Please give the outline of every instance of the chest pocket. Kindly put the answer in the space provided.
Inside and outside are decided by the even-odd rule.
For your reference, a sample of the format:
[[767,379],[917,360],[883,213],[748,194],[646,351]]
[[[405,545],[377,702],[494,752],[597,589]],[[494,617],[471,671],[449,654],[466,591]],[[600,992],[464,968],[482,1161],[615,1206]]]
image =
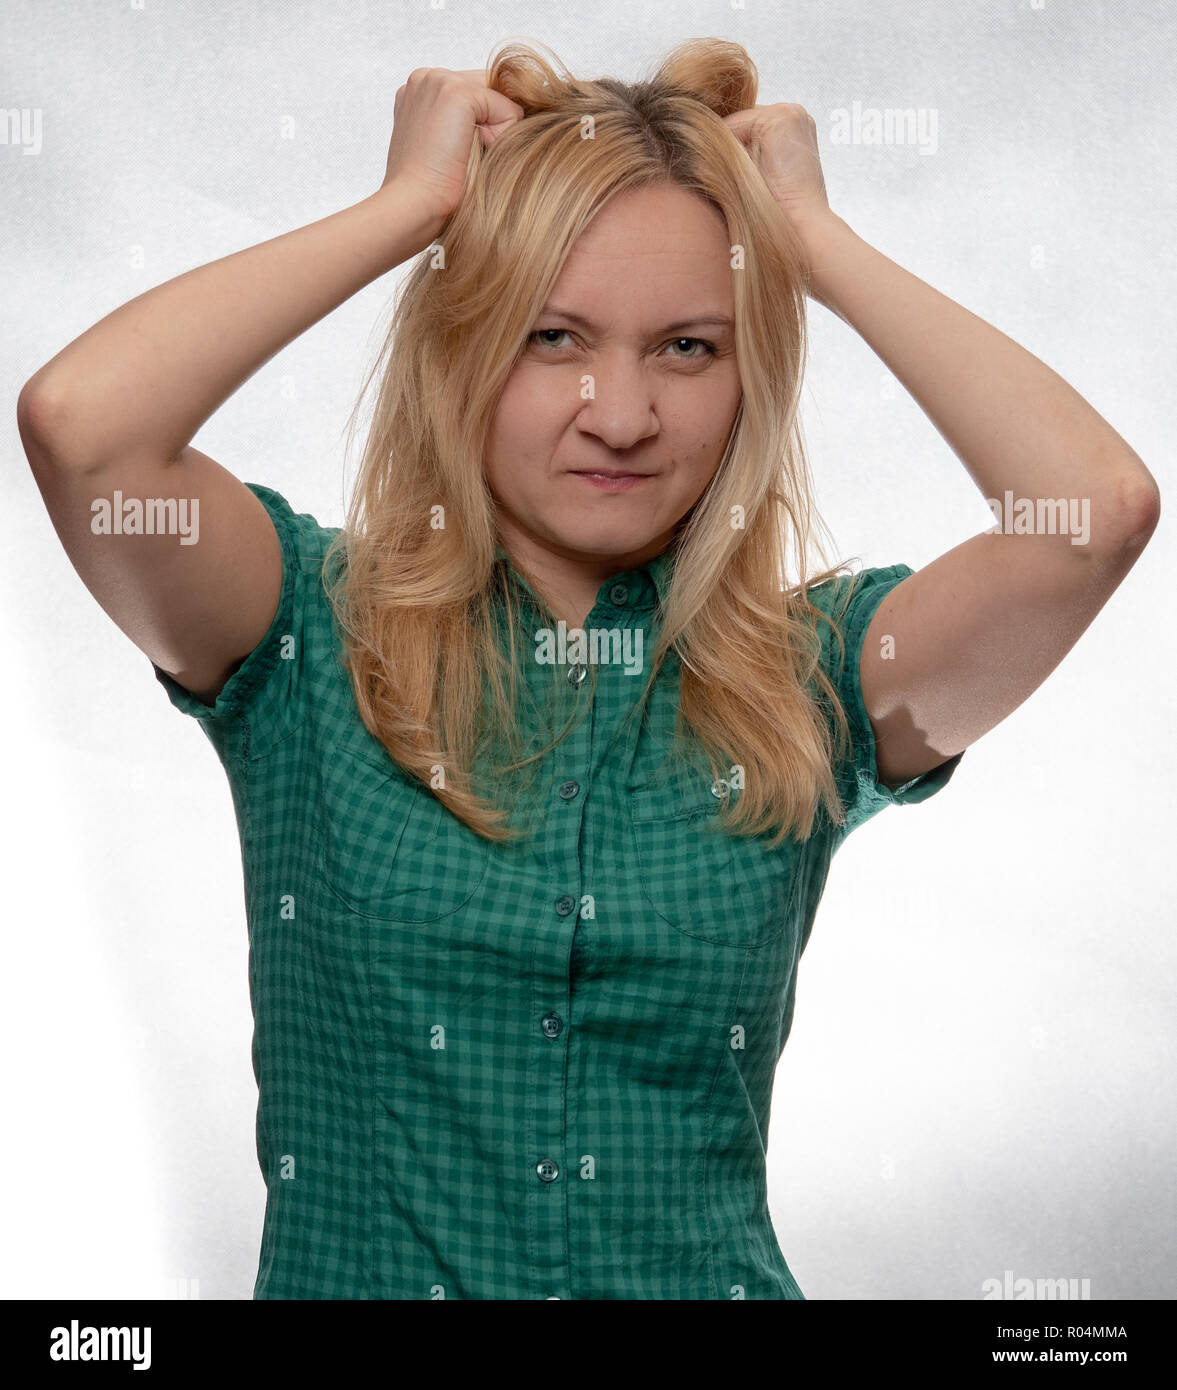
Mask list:
[[799,846],[788,837],[774,849],[769,847],[770,835],[748,837],[727,832],[719,823],[719,813],[727,802],[727,795],[716,795],[707,777],[677,779],[670,787],[649,784],[629,790],[629,819],[642,895],[657,916],[681,933],[712,944],[748,948],[776,940],[790,923],[799,868]]
[[351,910],[365,916],[403,923],[427,923],[441,920],[460,910],[476,894],[490,865],[486,844],[389,759],[381,745],[362,726],[346,732],[334,746],[323,751],[319,760],[320,805],[317,842],[320,873],[332,892]]

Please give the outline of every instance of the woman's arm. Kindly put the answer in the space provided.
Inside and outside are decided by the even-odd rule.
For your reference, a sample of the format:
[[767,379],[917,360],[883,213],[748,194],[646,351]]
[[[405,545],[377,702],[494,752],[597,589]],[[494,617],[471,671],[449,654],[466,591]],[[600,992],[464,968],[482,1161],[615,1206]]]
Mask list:
[[858,332],[900,380],[956,453],[984,496],[998,506],[1003,529],[974,536],[896,586],[882,602],[865,635],[860,671],[862,694],[876,735],[879,772],[883,782],[895,787],[929,770],[977,740],[1019,706],[1061,661],[1125,577],[1160,518],[1156,480],[1127,443],[1078,393],[1045,364],[996,329],[870,247],[828,207],[813,118],[799,106],[785,103],[734,114],[726,122],[755,155],[770,190],[801,242],[810,275],[809,293]]
[[[372,279],[429,242],[414,200],[383,188],[379,194],[311,225],[189,271],[118,308],[61,351],[26,383],[18,403],[18,424],[30,465],[59,538],[83,582],[114,622],[156,663],[209,704],[232,672],[263,637],[278,607],[282,559],[273,526],[262,504],[233,474],[187,443],[206,419],[274,354]],[[155,504],[187,519],[188,540],[173,534],[95,534],[92,505],[105,498],[118,512],[127,500]]]
[[[485,88],[480,73],[422,69],[412,75],[396,96],[396,119],[383,186],[373,195],[325,219],[182,274],[116,309],[61,351],[26,383],[18,402],[18,422],[26,453],[55,528],[80,577],[110,617],[148,656],[186,688],[211,703],[229,676],[264,636],[278,608],[281,578],[281,553],[269,515],[244,483],[188,443],[208,417],[270,358],[358,290],[429,244],[460,198],[474,140],[488,140],[522,113],[515,104]],[[176,535],[111,534],[92,530],[92,504],[101,499],[116,505],[121,501],[157,502],[198,520],[185,541]]]
[[1004,528],[965,541],[895,587],[878,609],[866,633],[860,671],[863,696],[876,733],[880,776],[891,785],[903,784],[974,742],[1019,706],[1059,664],[1126,575],[1158,523],[1160,494],[1153,476],[1126,442],[1070,385],[1031,353],[867,244],[830,212],[798,224],[811,266],[811,294],[856,330],[901,381],[959,457]]

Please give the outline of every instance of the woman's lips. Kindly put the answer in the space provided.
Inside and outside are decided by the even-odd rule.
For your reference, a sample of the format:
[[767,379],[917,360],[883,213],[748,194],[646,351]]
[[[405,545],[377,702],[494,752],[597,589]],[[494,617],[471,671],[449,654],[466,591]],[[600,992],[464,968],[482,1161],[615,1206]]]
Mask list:
[[602,490],[612,492],[626,491],[649,479],[654,475],[646,474],[631,474],[609,475],[586,472],[574,472],[573,475]]

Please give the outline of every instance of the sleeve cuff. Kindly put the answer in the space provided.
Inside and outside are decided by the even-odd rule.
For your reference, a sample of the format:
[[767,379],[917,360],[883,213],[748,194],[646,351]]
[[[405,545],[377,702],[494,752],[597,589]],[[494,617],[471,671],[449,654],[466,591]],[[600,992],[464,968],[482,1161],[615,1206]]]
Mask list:
[[926,800],[947,785],[963,758],[964,749],[922,774],[893,789],[879,781],[876,739],[861,691],[860,664],[867,630],[886,594],[914,572],[909,566],[898,564],[884,570],[870,571],[871,580],[858,579],[854,582],[873,582],[873,588],[854,604],[844,632],[846,669],[843,687],[845,695],[843,703],[854,747],[854,767],[859,793],[847,811],[844,835],[886,806],[915,804]]

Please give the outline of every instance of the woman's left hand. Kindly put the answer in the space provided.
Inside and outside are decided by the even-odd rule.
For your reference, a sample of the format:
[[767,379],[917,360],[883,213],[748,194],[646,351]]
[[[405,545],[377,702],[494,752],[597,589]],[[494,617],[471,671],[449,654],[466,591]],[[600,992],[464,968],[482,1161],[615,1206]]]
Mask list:
[[746,148],[763,175],[775,200],[798,233],[802,236],[813,223],[831,215],[818,148],[816,121],[804,107],[792,103],[777,104],[748,108],[722,118]]

